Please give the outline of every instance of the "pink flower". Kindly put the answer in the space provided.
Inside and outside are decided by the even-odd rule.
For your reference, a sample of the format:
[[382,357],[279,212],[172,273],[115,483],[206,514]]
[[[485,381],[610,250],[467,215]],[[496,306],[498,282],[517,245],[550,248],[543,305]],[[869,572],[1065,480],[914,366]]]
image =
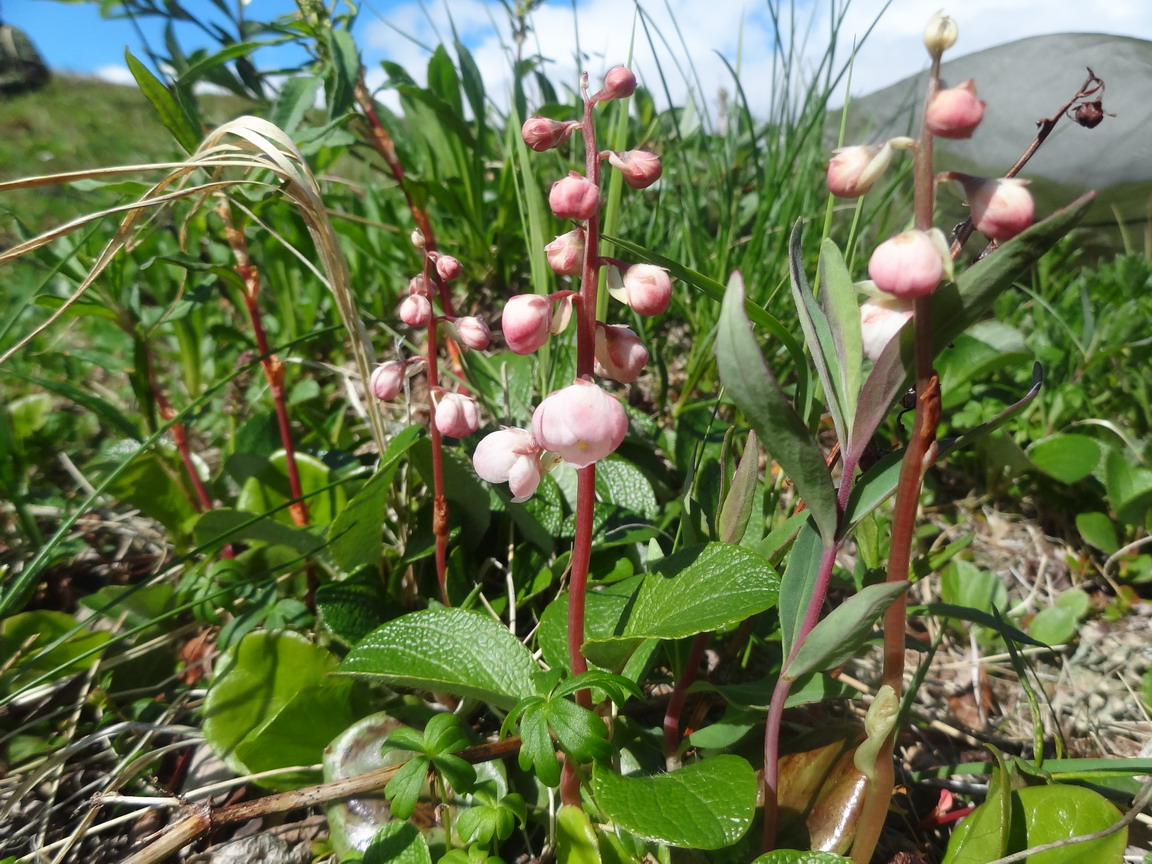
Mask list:
[[451,281],[459,277],[462,271],[462,266],[458,259],[451,256],[442,255],[436,258],[436,270],[441,279],[445,281]]
[[836,149],[827,170],[827,185],[830,192],[837,197],[846,198],[856,198],[865,194],[883,173],[889,164],[893,148],[887,144],[876,146],[854,146]]
[[970,79],[955,87],[936,92],[928,104],[925,114],[925,122],[929,130],[936,136],[949,139],[969,139],[983,118],[986,103],[977,97],[973,79]]
[[557,121],[542,117],[530,117],[523,123],[521,132],[523,140],[532,149],[538,152],[543,152],[558,146],[568,139],[574,129],[578,128],[581,124],[576,121]]
[[507,301],[502,312],[501,326],[505,341],[509,349],[518,354],[526,355],[534,352],[548,340],[550,334],[552,313],[551,302],[547,296],[533,294],[515,295]]
[[650,151],[642,150],[631,150],[623,152],[609,152],[607,158],[610,164],[620,170],[626,183],[633,189],[643,189],[649,187],[659,179],[662,173],[662,167],[659,157]]
[[431,292],[431,286],[429,280],[421,273],[411,278],[409,285],[409,294],[428,296]]
[[580,379],[573,384],[551,394],[542,401],[533,414],[533,427],[535,439],[542,447],[559,455],[561,459],[578,468],[584,467],[605,457],[617,449],[624,438],[628,428],[627,416],[620,402],[593,383]]
[[435,410],[434,422],[442,435],[457,438],[464,438],[476,431],[479,425],[479,421],[476,400],[458,393],[446,393],[441,395]]
[[612,296],[629,306],[640,315],[651,316],[663,313],[669,305],[672,289],[671,279],[664,268],[648,264],[638,264],[628,267],[621,278],[618,270],[614,267],[609,269],[607,282],[609,291]]
[[625,98],[633,94],[637,86],[637,81],[631,70],[624,66],[618,65],[609,70],[605,76],[602,89],[591,98],[595,101],[606,101],[619,98]]
[[546,252],[549,265],[553,271],[559,275],[578,275],[581,271],[583,263],[585,248],[585,235],[583,229],[579,228],[558,236],[551,242],[544,247]]
[[649,358],[649,353],[635,332],[625,325],[606,325],[597,322],[595,353],[595,374],[623,383],[630,383],[639,375]]
[[508,482],[513,496],[512,501],[518,503],[525,501],[536,491],[544,472],[541,462],[542,450],[529,431],[517,428],[505,428],[487,435],[479,442],[473,456],[474,469],[480,478],[492,483]]
[[870,297],[860,308],[863,352],[865,357],[874,361],[878,359],[883,350],[912,316],[912,305],[910,301],[891,296]]
[[483,350],[487,348],[491,338],[490,329],[484,320],[473,316],[457,318],[454,324],[459,341],[468,347],[475,350]]
[[938,243],[925,231],[909,230],[881,243],[874,251],[869,262],[868,271],[877,288],[900,298],[911,298],[932,293],[945,275],[945,264]]
[[400,303],[399,316],[404,323],[412,327],[426,327],[432,319],[432,307],[430,301],[423,294],[411,294]]
[[378,365],[371,375],[369,382],[369,389],[375,397],[383,401],[389,401],[395,398],[403,391],[406,364],[400,361],[389,361]]
[[555,216],[562,219],[585,220],[591,217],[599,208],[599,190],[592,181],[576,172],[570,172],[568,176],[554,183],[549,193],[549,206]]
[[1032,224],[1034,216],[1034,202],[1026,187],[1027,181],[1015,178],[989,179],[959,174],[955,176],[963,185],[968,199],[971,219],[976,230],[993,240],[1004,241],[1014,237]]

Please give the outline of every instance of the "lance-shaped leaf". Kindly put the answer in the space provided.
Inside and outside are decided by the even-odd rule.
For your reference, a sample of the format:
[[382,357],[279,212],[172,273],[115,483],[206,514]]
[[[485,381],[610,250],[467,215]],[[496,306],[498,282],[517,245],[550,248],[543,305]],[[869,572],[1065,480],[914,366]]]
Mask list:
[[[938,354],[963,331],[986,316],[994,301],[1024,269],[1046,252],[1080,220],[1092,202],[1095,193],[1090,193],[1009,241],[960,275],[956,282],[943,284],[932,296],[933,355]],[[862,388],[850,443],[844,459],[849,462],[856,462],[878,426],[909,379],[913,356],[912,327],[908,326],[882,352]]]
[[744,294],[742,281],[732,279],[726,292],[719,323],[716,350],[721,381],[756,432],[762,446],[781,465],[812,513],[822,537],[829,542],[836,535],[838,516],[835,490],[819,446],[766,365],[744,311]]
[[731,486],[724,498],[718,518],[718,527],[721,541],[733,544],[739,543],[747,528],[752,511],[758,483],[760,449],[754,432],[749,432],[740,462],[734,474]]

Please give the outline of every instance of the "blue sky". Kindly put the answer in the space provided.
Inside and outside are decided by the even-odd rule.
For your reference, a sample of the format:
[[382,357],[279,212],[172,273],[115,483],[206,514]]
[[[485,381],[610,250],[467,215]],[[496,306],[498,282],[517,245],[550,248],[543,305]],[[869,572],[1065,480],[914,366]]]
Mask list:
[[[1098,0],[1086,17],[1083,4],[1044,0],[893,0],[858,56],[853,75],[852,92],[861,95],[924,69],[925,55],[919,44],[925,22],[941,6],[959,22],[961,36],[954,57],[1037,34],[1091,30],[1152,39],[1152,9],[1146,0]],[[658,51],[673,101],[696,79],[705,94],[732,86],[724,60],[737,67],[754,106],[768,102],[774,62],[768,0],[642,0],[657,36],[655,50],[638,34],[633,65],[642,81],[659,94],[662,90],[654,55]],[[499,92],[508,75],[508,26],[502,5],[495,0],[371,0],[362,7],[356,33],[372,81],[381,81],[380,59],[397,61],[420,81],[428,52],[421,45],[435,44],[448,30],[450,17],[477,59],[490,93]],[[25,29],[53,67],[100,75],[111,80],[130,81],[123,57],[125,45],[143,57],[141,41],[129,21],[102,19],[96,4],[56,2],[52,0],[3,0],[5,21]],[[550,58],[553,81],[576,80],[576,33],[585,59],[579,64],[594,76],[628,57],[634,22],[633,4],[620,0],[577,0],[575,15],[571,0],[548,0],[533,16],[528,48]],[[826,42],[833,0],[796,0],[800,52],[814,65]],[[853,0],[845,10],[840,43],[846,49],[870,26],[884,4],[878,0]],[[250,18],[269,19],[296,9],[292,0],[252,0],[245,7]],[[261,66],[290,64],[299,57],[283,49],[261,55]],[[205,43],[194,27],[179,21],[178,36],[187,47]],[[149,39],[162,46],[160,26],[154,19],[139,22]],[[187,8],[201,12],[212,9],[209,0],[183,0]],[[775,6],[790,8],[788,0],[777,0]]]

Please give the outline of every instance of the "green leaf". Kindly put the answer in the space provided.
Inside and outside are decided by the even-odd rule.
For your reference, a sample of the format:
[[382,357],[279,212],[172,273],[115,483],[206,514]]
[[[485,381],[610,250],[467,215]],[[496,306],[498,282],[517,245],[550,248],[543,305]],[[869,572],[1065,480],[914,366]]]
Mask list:
[[[760,556],[741,548],[722,543],[711,543],[682,550],[653,563],[651,572],[644,576],[621,635],[615,639],[677,639],[733,625],[776,604],[780,577]],[[609,639],[594,639],[586,641],[599,653],[604,647],[595,644]]]
[[427,756],[420,755],[409,760],[394,774],[385,787],[384,792],[391,803],[392,816],[399,819],[407,819],[411,816],[426,781],[430,761]]
[[781,465],[812,513],[822,536],[828,543],[835,537],[838,523],[836,495],[821,449],[765,364],[743,310],[744,301],[742,284],[733,282],[729,286],[723,303],[716,345],[720,377],[727,391],[755,429],[762,446]]
[[1058,434],[1033,443],[1026,452],[1030,461],[1039,469],[1050,476],[1065,483],[1073,483],[1089,475],[1099,463],[1101,452],[1100,447],[1096,440],[1085,435],[1075,434]]
[[940,577],[940,594],[943,601],[948,604],[970,608],[990,614],[994,608],[1005,609],[1008,601],[1007,591],[997,574],[979,568],[967,561],[953,560],[945,567]]
[[324,31],[330,58],[328,96],[328,112],[330,120],[341,117],[351,109],[354,103],[354,88],[360,73],[361,64],[359,53],[351,33],[343,29],[331,28]]
[[377,678],[390,684],[418,689],[438,690],[488,701],[497,707],[507,710],[520,698],[535,693],[530,676],[539,669],[527,648],[501,624],[486,615],[454,608],[412,612],[386,624],[371,633],[349,653],[340,668],[341,673]]
[[[623,639],[625,617],[643,580],[644,576],[636,576],[609,585],[593,587],[585,594],[585,654],[589,661],[607,669],[618,670],[627,662],[642,640],[638,638]],[[569,668],[570,661],[567,644],[569,596],[566,592],[547,606],[541,616],[538,639],[545,660],[552,669]]]
[[14,615],[0,621],[0,655],[3,659],[4,672],[0,674],[0,693],[15,693],[23,685],[51,672],[53,680],[87,670],[98,660],[99,651],[93,651],[106,643],[110,637],[109,632],[80,629],[35,659],[26,660],[77,628],[77,621],[65,612],[39,610]]
[[839,377],[837,382],[845,419],[850,422],[854,419],[857,401],[862,382],[863,349],[862,344],[861,317],[857,292],[840,250],[831,239],[825,238],[821,246],[819,265],[822,299],[835,347]]
[[808,605],[811,601],[823,551],[823,544],[811,520],[805,520],[790,550],[781,581],[779,599],[779,609],[784,657],[790,656]]
[[431,864],[431,857],[424,835],[411,823],[399,820],[386,823],[380,828],[364,852],[363,864]]
[[307,113],[315,104],[315,97],[322,83],[318,77],[301,75],[289,78],[283,84],[270,112],[268,120],[290,135],[294,133]]
[[[266,513],[272,509],[279,508],[272,518],[287,525],[294,525],[292,515],[284,505],[290,498],[286,452],[282,448],[271,455],[263,472],[246,480],[236,501],[236,509],[257,513]],[[333,485],[329,466],[315,456],[297,451],[295,461],[301,487],[301,492],[308,509],[309,523],[313,526],[327,526],[347,505],[347,496],[341,485]]]
[[188,153],[192,153],[198,146],[203,136],[198,122],[188,111],[185,105],[178,101],[171,91],[141,62],[125,48],[125,60],[139,88],[156,110],[162,123],[172,134],[181,147]]
[[909,616],[930,615],[967,621],[981,625],[997,632],[1005,639],[1011,639],[1015,642],[1041,647],[1045,646],[1025,633],[988,613],[971,607],[944,603],[931,603],[909,608]]
[[596,832],[583,808],[575,805],[563,805],[557,813],[556,836],[557,864],[601,864],[601,859]]
[[521,715],[520,724],[521,749],[518,759],[520,767],[524,770],[534,769],[537,777],[544,785],[554,788],[560,784],[561,769],[549,731],[543,705],[543,700],[539,697],[533,697],[536,701]]
[[1143,523],[1147,512],[1152,503],[1152,472],[1145,468],[1133,465],[1122,453],[1116,450],[1110,450],[1105,461],[1105,487],[1109,498],[1109,502],[1120,520],[1130,525],[1138,525]]
[[592,782],[593,795],[599,807],[612,822],[639,837],[679,847],[709,850],[732,845],[744,835],[751,823],[755,811],[757,792],[756,774],[744,759],[729,755],[721,755],[652,777],[623,777],[600,765],[595,765]]
[[793,680],[809,673],[826,670],[840,665],[850,659],[857,649],[869,639],[875,622],[892,603],[909,588],[909,582],[885,582],[866,587],[839,605],[812,629],[785,670],[784,677]]
[[1028,627],[1029,634],[1035,639],[1049,646],[1053,646],[1067,643],[1076,635],[1078,620],[1076,613],[1072,608],[1057,605],[1043,609],[1033,618]]
[[1113,520],[1105,513],[1097,511],[1090,511],[1077,513],[1075,521],[1078,530],[1081,536],[1086,542],[1109,555],[1115,554],[1120,549],[1120,543]]
[[372,572],[364,578],[357,577],[339,582],[325,584],[318,587],[315,598],[318,616],[323,625],[348,646],[354,645],[387,620],[396,616],[388,614],[389,606],[387,595],[376,572]]
[[237,42],[226,46],[214,54],[209,54],[186,68],[179,77],[178,84],[183,87],[193,84],[216,67],[251,53],[263,44],[259,42]]
[[850,864],[852,859],[842,857],[828,852],[814,851],[784,850],[776,850],[760,856],[754,860],[751,864]]
[[[1035,846],[1100,831],[1119,821],[1121,813],[1101,795],[1085,787],[1056,784],[1021,788],[1011,792],[1011,827],[1005,847],[998,848],[999,837],[994,823],[1001,821],[993,801],[982,804],[959,824],[950,839],[943,864],[979,864]],[[1098,839],[1069,845],[1027,857],[1028,864],[1121,864],[1127,842],[1127,828]]]
[[607,740],[608,730],[606,724],[597,714],[564,698],[556,698],[547,700],[545,709],[548,725],[562,748],[579,762],[585,763],[606,758],[613,752],[611,744]]
[[362,566],[371,566],[379,563],[383,547],[382,526],[387,510],[386,506],[393,478],[403,456],[421,435],[421,427],[413,425],[393,436],[376,472],[344,508],[338,514],[329,527],[328,537],[333,560],[346,571],[352,571]]
[[[179,537],[186,537],[189,527],[196,518],[196,512],[191,502],[190,494],[180,483],[170,463],[155,452],[141,454],[125,468],[108,487],[109,493],[139,508],[143,514],[158,521]],[[117,442],[104,450],[92,467],[104,471],[112,471],[135,450],[136,442]]]
[[752,513],[755,496],[758,489],[759,465],[761,451],[754,431],[749,431],[741,458],[733,477],[731,486],[722,504],[717,520],[717,527],[721,542],[736,544],[743,538]]
[[[310,687],[323,688],[339,662],[332,653],[313,644],[301,635],[291,632],[257,631],[246,635],[219,658],[204,704],[203,733],[209,745],[238,774],[249,773],[247,764],[239,756],[238,749],[243,741],[256,739],[262,727],[268,723],[300,693]],[[339,702],[347,700],[348,691],[341,686],[328,691],[332,695],[331,710],[339,710]],[[336,733],[338,729],[325,739],[309,762],[320,762],[320,751]]]
[[325,540],[308,529],[284,524],[269,517],[230,508],[220,507],[202,514],[196,522],[192,531],[198,546],[207,547],[245,541],[255,541],[272,545],[286,546],[306,555],[315,553],[324,546]]
[[[995,300],[1004,293],[1019,274],[1046,252],[1080,220],[1094,199],[1096,193],[1088,193],[1070,205],[1031,227],[967,269],[954,283],[945,283],[932,295],[933,353],[937,355],[964,330],[986,317]],[[846,460],[856,462],[909,379],[913,356],[912,327],[908,328],[885,348],[862,387],[850,444],[843,455]]]

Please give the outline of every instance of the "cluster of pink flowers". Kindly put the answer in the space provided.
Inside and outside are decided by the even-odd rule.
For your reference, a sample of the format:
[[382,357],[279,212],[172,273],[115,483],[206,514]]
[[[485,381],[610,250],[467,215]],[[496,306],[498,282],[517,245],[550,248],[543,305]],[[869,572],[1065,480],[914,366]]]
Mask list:
[[[478,475],[491,483],[507,482],[517,503],[533,495],[547,470],[560,459],[580,469],[606,457],[617,449],[627,433],[628,419],[620,400],[592,380],[592,374],[626,384],[636,379],[647,362],[648,352],[635,332],[627,326],[594,321],[594,368],[581,370],[573,383],[546,396],[533,412],[531,429],[505,428],[485,436],[474,451],[473,462]],[[544,247],[549,266],[558,276],[581,277],[583,285],[596,280],[600,267],[608,266],[609,293],[642,316],[661,315],[668,307],[673,289],[666,270],[647,264],[627,264],[600,258],[588,236],[596,237],[601,198],[598,179],[574,171],[553,183],[547,200],[554,217],[578,223]],[[523,294],[511,297],[504,305],[500,324],[507,347],[517,354],[532,354],[567,327],[574,315],[595,316],[584,304],[583,290],[561,290],[549,295]],[[601,89],[586,98],[585,121],[559,121],[535,116],[524,122],[521,135],[530,148],[542,152],[565,144],[575,130],[591,136],[591,109],[598,103],[631,96],[637,81],[629,69],[619,65],[607,72]],[[663,170],[658,156],[648,150],[632,150],[623,152],[605,151],[595,155],[617,170],[632,189],[645,189],[658,181]]]
[[[894,302],[868,301],[861,310],[866,355],[874,358],[910,315],[910,300],[933,293],[943,280],[952,278],[952,261],[947,240],[939,229],[910,229],[877,245],[867,267],[876,288],[894,298]],[[1024,180],[1009,178],[983,178],[950,171],[937,179],[958,181],[965,191],[973,227],[990,240],[1001,242],[1016,236],[1033,222],[1034,204]],[[913,150],[918,143],[908,138],[895,138],[880,145],[847,147],[836,150],[828,166],[827,184],[831,193],[842,198],[856,198],[865,194],[881,177],[896,150]],[[925,109],[924,123],[928,132],[937,137],[952,139],[970,139],[984,117],[985,103],[977,97],[975,83],[969,79],[955,87],[939,89],[932,95]],[[925,45],[935,59],[955,43],[958,33],[954,20],[937,13],[925,31]]]
[[[473,316],[456,317],[435,315],[433,305],[435,291],[461,275],[463,269],[459,259],[426,250],[422,235],[418,231],[413,233],[413,242],[424,254],[424,269],[410,280],[407,295],[400,304],[397,314],[404,324],[415,329],[433,329],[444,323],[458,343],[475,350],[486,350],[491,340],[490,328],[483,319]],[[449,392],[433,381],[430,386],[434,404],[433,421],[440,434],[455,438],[466,438],[479,428],[479,415],[476,400],[466,392]],[[393,401],[403,392],[407,376],[418,369],[422,361],[417,357],[383,362],[374,370],[369,383],[369,392],[382,401]]]

